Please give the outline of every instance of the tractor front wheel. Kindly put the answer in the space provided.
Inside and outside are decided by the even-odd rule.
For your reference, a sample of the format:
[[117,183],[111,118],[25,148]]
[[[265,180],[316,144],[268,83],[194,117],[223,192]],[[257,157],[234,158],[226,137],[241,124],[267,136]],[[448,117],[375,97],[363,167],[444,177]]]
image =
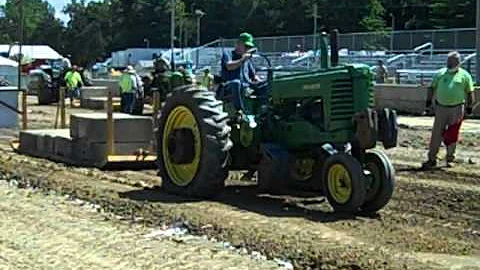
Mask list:
[[214,93],[198,89],[194,86],[186,86],[172,92],[166,101],[159,117],[157,134],[158,164],[162,181],[162,188],[172,193],[196,197],[209,198],[219,194],[224,187],[224,181],[228,175],[228,152],[232,144],[229,138],[231,130],[227,124],[228,115],[223,112],[222,102],[215,99]]
[[337,212],[349,213],[353,214],[359,211],[361,206],[363,205],[366,197],[366,181],[361,164],[352,156],[344,153],[338,153],[327,158],[323,167],[322,180],[323,191],[333,209]]
[[385,206],[390,200],[394,192],[395,180],[395,173],[393,165],[386,154],[377,150],[373,150],[365,154],[365,168],[369,174],[366,175],[368,182],[366,200],[361,208],[363,212],[370,213],[376,212]]

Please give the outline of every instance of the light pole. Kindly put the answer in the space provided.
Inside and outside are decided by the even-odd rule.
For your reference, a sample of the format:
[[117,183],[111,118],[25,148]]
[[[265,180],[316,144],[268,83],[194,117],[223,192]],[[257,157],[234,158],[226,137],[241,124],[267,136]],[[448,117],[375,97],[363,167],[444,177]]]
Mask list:
[[144,38],[144,43],[146,44],[146,48],[150,48],[150,40],[148,38]]
[[[18,0],[19,8],[19,27],[18,31],[19,37],[18,44],[19,48],[18,57],[18,68],[17,73],[18,71],[17,78],[18,92],[22,92],[21,75],[21,70],[23,57],[22,52],[22,47],[24,40],[24,1],[22,0]],[[27,129],[27,92],[22,93],[22,129]]]
[[392,13],[390,13],[392,26],[391,38],[390,49],[391,52],[389,53],[392,53],[394,49],[394,40],[395,26],[395,22],[396,24],[395,19],[396,19],[394,14]]
[[18,39],[18,44],[19,48],[18,55],[18,69],[17,73],[18,85],[18,90],[20,93],[21,89],[21,76],[22,56],[22,48],[24,36],[24,6],[23,8],[24,3],[23,0],[18,0],[19,8],[19,18]]
[[314,54],[316,57],[317,45],[317,28],[318,10],[318,4],[316,3],[314,3],[313,8],[313,24],[314,28],[313,33],[313,46]]
[[196,46],[197,44],[196,55],[196,61],[195,65],[197,69],[198,68],[199,62],[199,49],[201,41],[200,38],[200,25],[201,19],[206,13],[199,9],[195,9],[195,14],[197,18],[197,39]]
[[175,30],[175,14],[176,2],[175,0],[171,0],[171,29],[170,34],[171,34],[170,38],[171,56],[171,66],[172,70],[175,70],[175,65],[174,56],[175,56],[174,52],[174,48]]
[[480,0],[477,0],[476,3],[476,50],[476,78],[477,86],[480,85]]

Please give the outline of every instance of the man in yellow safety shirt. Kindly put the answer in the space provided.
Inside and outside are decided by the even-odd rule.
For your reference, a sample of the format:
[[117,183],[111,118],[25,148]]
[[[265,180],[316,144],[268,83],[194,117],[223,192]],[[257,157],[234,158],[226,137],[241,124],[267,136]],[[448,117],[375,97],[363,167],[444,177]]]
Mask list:
[[119,82],[121,93],[121,111],[124,113],[130,114],[134,113],[134,108],[136,99],[143,98],[143,86],[141,80],[132,66],[128,66],[121,76]]
[[447,67],[442,69],[434,78],[432,85],[428,92],[426,106],[428,110],[432,107],[432,100],[435,95],[436,100],[435,117],[431,137],[428,156],[428,161],[422,164],[422,169],[431,169],[437,165],[437,154],[443,141],[447,148],[446,162],[449,167],[455,160],[455,156],[456,144],[464,114],[471,115],[474,97],[474,87],[471,75],[465,70],[460,67],[460,61],[461,55],[457,52],[452,52],[448,54]]
[[201,81],[201,85],[205,87],[210,90],[213,84],[214,77],[210,72],[209,68],[205,68],[204,71]]
[[83,81],[81,75],[78,71],[78,66],[74,65],[71,70],[66,73],[64,79],[69,93],[71,106],[73,106],[73,103],[74,99],[78,99],[80,96],[80,88],[83,84]]

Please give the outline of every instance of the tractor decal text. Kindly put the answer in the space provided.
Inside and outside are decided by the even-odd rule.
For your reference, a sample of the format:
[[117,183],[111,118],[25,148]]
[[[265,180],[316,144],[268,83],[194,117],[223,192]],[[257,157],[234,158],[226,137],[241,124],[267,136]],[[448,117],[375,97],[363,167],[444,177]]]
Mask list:
[[321,84],[319,83],[315,84],[309,84],[303,85],[303,90],[317,90],[321,88]]

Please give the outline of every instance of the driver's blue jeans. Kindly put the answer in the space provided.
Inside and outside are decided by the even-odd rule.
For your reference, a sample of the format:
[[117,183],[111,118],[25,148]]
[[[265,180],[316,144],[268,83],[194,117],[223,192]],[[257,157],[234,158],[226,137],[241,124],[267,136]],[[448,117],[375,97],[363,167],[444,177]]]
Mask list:
[[236,110],[240,110],[244,111],[243,100],[242,96],[243,98],[244,89],[240,80],[233,80],[225,83],[224,88],[224,95],[229,95],[231,94],[233,98],[233,104]]
[[245,111],[243,100],[245,96],[245,89],[249,87],[254,90],[254,94],[258,96],[263,103],[266,99],[267,93],[267,82],[262,82],[255,84],[248,85],[247,83],[242,85],[241,81],[237,79],[238,80],[232,80],[225,83],[224,88],[224,95],[233,95],[233,104],[235,109]]

